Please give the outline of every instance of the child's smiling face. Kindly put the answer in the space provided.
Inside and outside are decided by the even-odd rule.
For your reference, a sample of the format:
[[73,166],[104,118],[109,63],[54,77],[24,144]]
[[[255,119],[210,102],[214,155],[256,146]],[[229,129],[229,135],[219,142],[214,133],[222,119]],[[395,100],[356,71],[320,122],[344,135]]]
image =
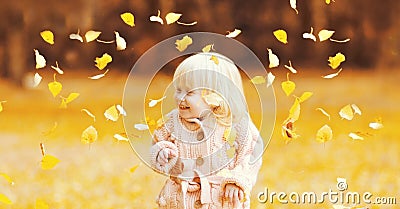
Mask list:
[[204,100],[202,96],[202,90],[200,89],[194,89],[190,90],[190,89],[178,86],[175,90],[175,92],[174,97],[178,107],[179,113],[179,114],[183,119],[187,120],[189,119],[200,118],[206,114],[207,113],[211,111],[210,107]]

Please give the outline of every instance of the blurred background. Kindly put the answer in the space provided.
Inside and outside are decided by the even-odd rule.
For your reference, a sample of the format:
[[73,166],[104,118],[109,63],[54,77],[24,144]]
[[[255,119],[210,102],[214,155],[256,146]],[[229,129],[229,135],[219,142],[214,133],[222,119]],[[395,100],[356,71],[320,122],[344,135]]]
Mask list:
[[[269,63],[267,48],[273,49],[281,61],[281,67],[270,70],[277,76],[274,84],[277,108],[276,124],[271,142],[264,156],[264,163],[252,195],[252,208],[334,208],[331,203],[301,205],[257,202],[256,194],[264,191],[265,187],[277,192],[292,192],[313,191],[321,193],[336,188],[336,177],[346,178],[349,185],[349,191],[370,192],[377,196],[395,196],[399,202],[400,181],[398,177],[400,156],[399,130],[400,114],[398,107],[400,96],[396,91],[399,87],[400,5],[396,0],[379,1],[367,0],[339,0],[326,4],[324,0],[297,1],[298,15],[290,6],[289,1],[275,0],[262,1],[158,0],[69,0],[28,0],[10,1],[0,0],[0,143],[0,173],[9,176],[13,183],[0,176],[0,194],[8,198],[13,204],[6,204],[0,197],[0,208],[35,208],[38,200],[42,200],[51,208],[156,208],[155,198],[161,188],[165,178],[144,165],[134,153],[127,142],[114,139],[114,134],[124,132],[122,116],[115,122],[106,119],[103,112],[112,105],[121,104],[126,78],[135,61],[148,49],[166,38],[187,32],[206,31],[225,35],[236,28],[243,31],[236,39],[250,48],[267,68]],[[283,66],[290,59],[299,73],[289,75],[297,86],[294,94],[298,96],[305,91],[314,92],[313,96],[302,105],[301,117],[296,124],[296,131],[302,136],[286,145],[281,133],[281,125],[287,116],[294,99],[286,96],[280,88],[280,82],[285,81],[287,71]],[[87,30],[101,31],[100,39],[105,41],[114,40],[114,31],[118,31],[128,44],[126,50],[116,51],[115,45],[96,42],[84,43],[69,39],[69,35],[79,31],[82,37]],[[48,89],[48,83],[54,80],[51,65],[55,66],[56,60],[65,73],[55,77],[64,86],[60,95],[67,97],[70,92],[80,93],[79,97],[68,105],[67,109],[59,109],[61,98],[52,96]],[[312,26],[315,34],[322,29],[335,30],[334,38],[338,40],[350,39],[348,43],[319,42],[303,39],[302,34],[310,31]],[[159,9],[163,19],[168,12],[182,13],[179,21],[187,23],[198,21],[193,27],[175,24],[167,25],[149,21],[149,17],[156,14]],[[328,57],[333,56],[338,52],[345,54],[347,59],[341,66],[344,70],[334,79],[322,79],[323,75],[334,73],[327,64]],[[87,77],[102,73],[94,65],[94,57],[100,57],[104,53],[110,54],[114,59],[107,67],[111,70],[103,79],[91,80]],[[51,170],[42,170],[40,143],[44,143],[47,153],[55,156],[61,161]],[[338,112],[343,106],[355,103],[362,109],[362,115],[356,115],[352,121],[340,119]],[[169,84],[176,63],[171,63],[152,85],[153,89],[163,88]],[[98,140],[89,145],[80,143],[81,134],[91,124],[98,130]],[[316,131],[327,123],[333,130],[333,139],[323,144],[315,140]],[[47,65],[44,69],[35,70],[34,48],[46,57]],[[288,34],[288,45],[278,42],[272,32],[278,29],[285,29]],[[42,30],[51,30],[56,38],[54,46],[44,42],[40,35]],[[130,27],[121,20],[120,13],[131,12],[135,17],[135,27]],[[44,78],[36,88],[32,88],[26,82],[37,71]],[[396,208],[396,205],[360,204],[338,204],[372,208]],[[375,121],[383,122],[384,128],[377,130],[369,129],[368,124]],[[142,113],[127,113],[134,114],[138,123],[145,123],[150,118],[143,118]],[[365,140],[354,140],[348,137],[349,132],[357,132]],[[323,108],[331,115],[330,121],[316,109]],[[136,98],[132,95],[132,103],[142,105],[143,98]],[[95,121],[81,109],[87,109],[97,117]],[[136,131],[137,140],[151,140],[141,137],[142,131]],[[155,92],[150,98],[160,98],[162,92]],[[245,86],[251,85],[248,79],[244,79]],[[257,101],[248,101],[251,108]],[[139,81],[136,86],[149,85]]]

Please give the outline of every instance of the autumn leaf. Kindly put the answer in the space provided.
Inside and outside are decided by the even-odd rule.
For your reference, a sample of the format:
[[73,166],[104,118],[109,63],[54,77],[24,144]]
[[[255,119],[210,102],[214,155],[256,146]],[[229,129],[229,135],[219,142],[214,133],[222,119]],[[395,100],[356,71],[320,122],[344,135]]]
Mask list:
[[118,110],[117,109],[115,105],[114,105],[110,107],[104,112],[104,115],[108,121],[109,120],[114,121],[114,122],[118,120],[119,116]]
[[54,81],[49,83],[48,82],[48,87],[53,96],[54,97],[55,97],[60,93],[62,89],[62,85],[61,83],[56,81],[56,74],[54,74]]
[[324,125],[324,126],[320,128],[317,132],[316,136],[316,140],[319,142],[324,143],[332,139],[333,135],[332,130],[328,125]]
[[134,15],[132,13],[128,12],[124,13],[120,15],[121,18],[124,22],[125,23],[130,26],[133,27],[135,26],[134,19]]
[[71,40],[77,40],[81,42],[83,42],[83,40],[82,36],[79,34],[80,32],[79,28],[76,34],[70,34],[69,37]]
[[81,137],[81,142],[85,144],[89,144],[95,142],[97,140],[98,136],[97,130],[92,125],[90,126],[83,131]]
[[290,0],[290,4],[291,8],[295,10],[296,14],[298,14],[298,11],[296,7],[296,0]]
[[321,77],[328,79],[334,78],[335,77],[339,75],[339,74],[342,70],[342,68],[340,69],[335,73],[329,74]]
[[212,55],[210,59],[211,60],[217,65],[219,64],[219,60],[216,56]]
[[96,65],[95,65],[99,70],[103,70],[108,64],[108,63],[112,62],[112,58],[109,54],[105,53],[100,58],[98,57],[95,58],[95,61]]
[[229,38],[234,38],[238,36],[241,32],[241,30],[239,29],[234,29],[234,31],[230,32],[228,30],[228,34],[225,36]]
[[49,205],[43,200],[38,198],[37,200],[36,198],[35,209],[49,209]]
[[8,205],[12,205],[13,203],[8,197],[1,193],[0,194],[0,202],[4,203]]
[[87,77],[93,80],[97,80],[103,77],[108,73],[109,69],[107,69],[104,73],[96,75],[89,77]]
[[267,89],[270,85],[271,86],[275,79],[275,77],[270,71],[267,75]]
[[51,155],[45,154],[47,155],[44,155],[41,162],[41,166],[43,170],[48,170],[54,168],[60,161],[59,159]]
[[288,96],[294,91],[296,87],[295,83],[289,80],[289,72],[287,75],[287,80],[282,82],[281,84],[282,88],[286,95],[287,96]]
[[67,104],[71,102],[77,98],[80,94],[78,93],[70,93],[66,99],[66,102]]
[[344,56],[341,52],[337,53],[334,57],[329,57],[328,62],[329,60],[329,64],[328,64],[332,69],[336,69],[341,63],[345,61],[345,54]]
[[163,25],[164,24],[163,20],[160,16],[160,10],[158,10],[158,15],[156,16],[150,16],[150,21],[154,22],[158,22]]
[[90,30],[86,32],[85,35],[86,42],[90,42],[95,40],[100,36],[101,32],[100,31],[96,31]]
[[296,98],[293,104],[289,110],[289,115],[287,121],[289,121],[294,122],[298,120],[300,113],[300,102],[298,98]]
[[182,14],[171,12],[169,13],[165,16],[165,17],[167,25],[171,24],[177,21],[182,15]]
[[46,65],[46,61],[43,55],[41,55],[37,49],[34,49],[35,57],[36,65],[36,69],[44,68]]
[[315,42],[316,42],[316,38],[314,34],[313,36],[313,28],[311,27],[310,33],[303,33],[302,37],[305,39],[310,39],[314,41]]
[[117,104],[116,107],[116,108],[118,111],[120,115],[127,116],[127,114],[123,107],[121,105]]
[[35,73],[33,80],[33,84],[32,87],[34,87],[34,88],[38,86],[40,83],[42,79],[42,75],[41,77],[38,73]]
[[351,104],[352,109],[353,109],[355,114],[362,115],[362,113],[359,107],[355,104]]
[[56,66],[52,66],[50,67],[56,71],[56,72],[60,74],[64,74],[63,70],[60,69],[57,60],[56,62]]
[[370,124],[369,122],[369,127],[375,130],[376,130],[380,129],[384,127],[382,123],[380,122],[371,122]]
[[119,141],[125,141],[129,142],[129,140],[126,135],[127,134],[122,135],[120,134],[114,134],[114,136],[113,137]]
[[304,92],[299,98],[299,103],[301,103],[309,99],[313,94],[313,92]]
[[318,35],[320,42],[327,40],[336,32],[334,31],[324,29],[319,31]]
[[256,84],[262,84],[266,82],[266,80],[264,76],[254,76],[250,81],[254,84],[258,85]]
[[295,74],[297,73],[297,70],[294,68],[293,67],[291,62],[289,59],[289,67],[288,65],[284,65],[284,67],[288,69],[290,71]]
[[190,37],[186,35],[187,36],[185,36],[181,39],[176,40],[175,45],[176,43],[176,48],[181,52],[183,52],[188,46],[192,44],[192,38],[190,38]]
[[157,99],[150,99],[150,101],[148,105],[149,107],[153,107],[159,103],[159,102],[163,101],[166,97],[166,96],[161,97],[163,98]]
[[116,45],[116,49],[120,51],[121,50],[125,50],[126,48],[127,43],[126,42],[124,38],[120,36],[118,32],[117,31],[113,32],[115,33]]
[[279,66],[279,60],[278,56],[273,53],[271,49],[267,48],[268,52],[269,62],[269,68],[273,68]]
[[273,32],[273,33],[277,40],[285,44],[287,44],[288,43],[287,38],[287,34],[285,30],[280,29]]
[[358,135],[358,134],[351,132],[351,134],[350,132],[348,136],[354,140],[364,140],[364,138],[363,137]]
[[54,36],[53,32],[49,30],[45,30],[45,31],[40,32],[40,35],[44,41],[52,45],[54,44]]
[[339,115],[343,118],[348,120],[352,120],[354,116],[353,110],[351,106],[352,105],[348,105],[344,106],[344,107],[340,109]]
[[139,166],[141,164],[136,164],[138,165],[134,165],[134,166],[130,168],[130,172],[132,173],[136,171],[136,170]]
[[206,45],[206,46],[202,48],[202,52],[211,52],[209,51],[213,50],[213,48],[214,44],[208,44],[210,45]]

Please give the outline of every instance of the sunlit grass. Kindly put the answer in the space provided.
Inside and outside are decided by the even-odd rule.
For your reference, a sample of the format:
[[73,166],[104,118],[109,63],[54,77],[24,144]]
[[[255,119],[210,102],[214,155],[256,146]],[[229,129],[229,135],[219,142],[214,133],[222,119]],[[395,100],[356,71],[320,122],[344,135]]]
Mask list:
[[[53,98],[47,88],[47,83],[52,80],[52,75],[43,73],[44,79],[38,89],[27,90],[19,88],[4,80],[0,80],[0,101],[7,100],[3,105],[4,109],[0,114],[0,171],[9,175],[16,183],[12,186],[0,177],[0,191],[13,201],[13,205],[0,204],[0,208],[33,208],[37,197],[45,200],[51,208],[139,208],[156,208],[155,197],[161,189],[165,177],[153,171],[142,163],[132,174],[130,168],[140,163],[140,159],[136,156],[127,142],[116,141],[112,135],[125,131],[122,120],[116,122],[106,121],[103,112],[112,105],[121,104],[126,74],[110,71],[105,78],[93,81],[86,78],[93,74],[89,72],[71,73],[56,77],[64,86],[61,95],[65,96],[72,92],[79,92],[80,96],[64,110],[58,108],[60,98]],[[397,92],[399,85],[394,75],[372,72],[344,70],[338,77],[330,80],[323,79],[319,73],[305,73],[291,76],[291,80],[298,84],[294,94],[298,96],[305,91],[312,91],[314,95],[302,104],[301,115],[295,126],[301,137],[285,145],[280,132],[280,125],[286,119],[289,109],[293,102],[293,96],[286,97],[280,87],[280,82],[286,79],[285,72],[277,73],[277,79],[274,84],[277,100],[277,117],[274,133],[270,144],[263,157],[263,165],[256,185],[253,190],[252,208],[332,208],[330,202],[314,205],[302,205],[271,203],[262,204],[257,202],[256,195],[267,187],[271,191],[291,193],[295,192],[312,191],[320,193],[336,188],[336,177],[347,178],[349,191],[370,192],[376,196],[399,196],[400,182],[398,176],[400,155],[399,130],[396,126],[400,121],[400,114],[398,107],[400,96]],[[46,152],[59,158],[60,162],[54,169],[45,171],[40,168],[41,154],[39,146],[40,141],[45,144]],[[341,120],[338,113],[342,106],[353,103],[357,104],[363,112],[362,116],[356,115],[353,121]],[[99,140],[90,145],[85,145],[80,142],[81,132],[92,124],[99,131]],[[316,131],[326,123],[333,128],[333,140],[320,144],[315,139]],[[371,136],[362,141],[351,140],[347,135],[354,131],[368,132]],[[368,127],[369,122],[373,122],[378,116],[382,118],[384,126],[383,130],[373,130]],[[143,98],[135,98],[141,95],[129,95],[131,104],[142,105]],[[332,115],[331,120],[316,110],[320,106]],[[96,122],[82,111],[85,107],[96,116]],[[143,123],[143,114],[137,113],[132,120]],[[54,132],[47,135],[42,134],[54,126],[55,121],[58,125]],[[369,208],[394,208],[390,205],[382,206],[373,205]],[[148,84],[137,82],[138,87]],[[255,101],[248,101],[251,108]],[[165,84],[169,80],[159,80]],[[161,91],[153,96],[158,97]],[[136,140],[147,140],[142,137]]]

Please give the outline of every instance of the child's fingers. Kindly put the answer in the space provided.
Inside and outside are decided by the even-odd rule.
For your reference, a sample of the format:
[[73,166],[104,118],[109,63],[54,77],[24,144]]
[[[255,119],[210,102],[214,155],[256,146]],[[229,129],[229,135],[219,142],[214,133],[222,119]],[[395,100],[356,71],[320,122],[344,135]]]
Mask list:
[[233,207],[236,208],[239,206],[239,202],[238,193],[239,192],[237,188],[233,189],[233,197],[231,201],[233,202]]
[[239,192],[239,200],[242,201],[244,200],[244,194],[243,190],[240,189]]

